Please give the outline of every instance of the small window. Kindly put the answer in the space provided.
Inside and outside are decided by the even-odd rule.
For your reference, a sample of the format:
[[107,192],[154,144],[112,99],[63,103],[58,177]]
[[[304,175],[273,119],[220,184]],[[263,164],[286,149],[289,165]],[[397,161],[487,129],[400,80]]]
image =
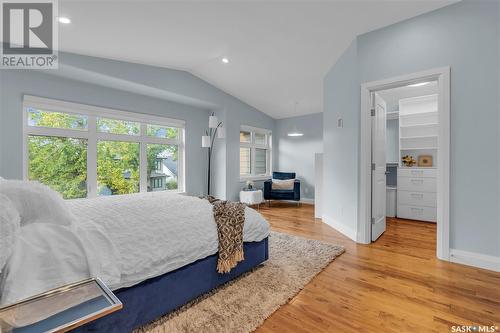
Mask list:
[[147,135],[153,137],[159,138],[176,139],[178,138],[179,130],[179,128],[154,125],[147,124]]
[[251,174],[251,148],[241,147],[240,148],[240,175],[247,176]]
[[[152,144],[148,144],[147,147],[148,173],[148,184],[151,184],[151,178],[152,180],[152,186],[154,190],[162,189],[169,190],[178,190],[178,175],[179,169],[178,154],[179,150],[178,145]],[[150,186],[147,191],[151,191]],[[161,186],[157,185],[161,182]]]
[[88,130],[88,120],[87,116],[82,115],[58,112],[46,111],[29,107],[27,108],[28,122],[28,126],[36,127],[57,128],[63,129],[84,130]]
[[97,118],[97,131],[104,133],[118,134],[133,135],[140,135],[140,125],[138,122],[134,122],[122,120],[118,120],[105,118]]
[[157,177],[159,178],[154,178],[153,181],[153,188],[154,190],[163,189],[163,177]]
[[255,175],[265,175],[267,171],[267,151],[266,149],[262,149],[256,148],[255,151]]
[[87,196],[87,145],[88,141],[84,139],[57,137],[28,135],[28,176],[30,180],[36,180],[47,185],[62,194],[65,199],[84,198]]
[[130,142],[108,141],[99,141],[97,144],[97,167],[98,195],[111,195],[135,193],[139,192],[139,143]]
[[271,156],[271,134],[269,131],[261,129],[255,129],[243,126],[240,132],[240,175],[242,178],[255,177],[268,176],[270,175],[271,163],[270,164]]
[[251,132],[244,131],[240,131],[240,143],[250,143],[251,141]]
[[155,170],[157,171],[161,171],[162,169],[162,160],[160,159],[156,159],[155,164]]
[[259,133],[255,133],[254,139],[254,143],[260,145],[265,145],[266,143],[266,134]]

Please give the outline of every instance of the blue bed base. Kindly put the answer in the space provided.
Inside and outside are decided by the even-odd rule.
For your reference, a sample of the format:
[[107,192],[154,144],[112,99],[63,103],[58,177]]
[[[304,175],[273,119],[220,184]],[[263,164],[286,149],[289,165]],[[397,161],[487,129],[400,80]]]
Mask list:
[[205,258],[158,277],[152,278],[132,287],[118,290],[114,292],[123,304],[123,309],[77,328],[72,332],[92,332],[123,333],[130,332],[134,329],[144,325],[170,312],[192,300],[252,269],[268,259],[268,237],[261,241],[244,243],[244,252],[245,260],[241,262],[227,274],[220,274],[216,271],[217,261],[217,254]]

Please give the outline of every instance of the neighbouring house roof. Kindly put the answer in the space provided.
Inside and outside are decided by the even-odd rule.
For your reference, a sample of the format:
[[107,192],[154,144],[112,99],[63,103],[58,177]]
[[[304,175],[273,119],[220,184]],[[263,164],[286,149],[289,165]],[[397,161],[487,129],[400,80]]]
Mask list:
[[[161,154],[160,153],[157,157],[162,163],[170,172],[173,176],[177,177],[178,175],[177,165],[177,161],[172,158],[174,157]],[[155,178],[164,177],[168,176],[168,175],[164,173],[157,170],[152,170],[150,174],[150,178]]]
[[163,164],[170,170],[172,174],[176,177],[178,176],[178,172],[177,167],[178,166],[177,161],[174,161],[172,156],[168,156],[167,158],[162,159]]
[[155,178],[164,177],[168,176],[166,174],[158,171],[153,170],[150,174],[150,178]]

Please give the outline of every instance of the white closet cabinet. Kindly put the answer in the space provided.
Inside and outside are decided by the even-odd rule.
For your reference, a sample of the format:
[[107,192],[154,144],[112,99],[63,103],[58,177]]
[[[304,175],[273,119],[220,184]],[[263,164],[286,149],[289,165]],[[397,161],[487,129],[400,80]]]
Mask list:
[[[403,99],[399,100],[399,141],[400,159],[406,155],[411,155],[418,161],[418,155],[431,155],[435,164],[437,159],[438,123],[437,95],[423,96]],[[401,162],[398,170],[397,189],[397,216],[401,218],[426,221],[436,222],[437,206],[436,194],[437,184],[437,166],[427,167],[405,167]]]

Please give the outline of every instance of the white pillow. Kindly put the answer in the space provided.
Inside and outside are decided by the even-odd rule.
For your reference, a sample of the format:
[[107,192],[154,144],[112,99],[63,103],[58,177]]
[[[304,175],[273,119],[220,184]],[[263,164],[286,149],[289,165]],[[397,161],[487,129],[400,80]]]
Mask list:
[[295,179],[288,179],[284,180],[278,179],[272,179],[272,189],[285,190],[293,190],[294,186]]
[[52,223],[62,225],[70,225],[74,218],[67,206],[61,195],[48,187],[35,181],[4,180],[0,182],[0,194],[3,194],[9,198],[17,209],[21,218],[21,226],[37,221],[49,221]]
[[12,252],[14,244],[17,231],[20,229],[20,216],[16,208],[11,200],[7,196],[0,194],[0,272],[1,272]]

